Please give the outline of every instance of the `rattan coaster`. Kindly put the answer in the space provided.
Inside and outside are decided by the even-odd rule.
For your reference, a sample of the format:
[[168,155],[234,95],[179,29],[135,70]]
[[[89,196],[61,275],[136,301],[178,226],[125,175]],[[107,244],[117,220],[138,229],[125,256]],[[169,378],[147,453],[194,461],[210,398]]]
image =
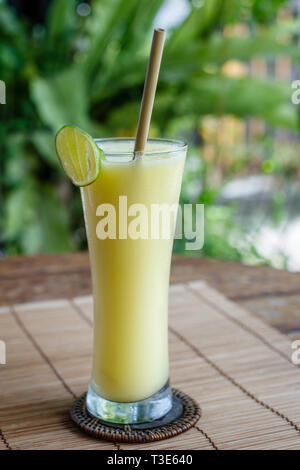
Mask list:
[[173,405],[171,410],[161,419],[148,423],[137,424],[133,425],[108,423],[92,417],[87,411],[85,403],[86,392],[74,401],[70,409],[70,415],[73,421],[85,432],[99,439],[113,441],[132,443],[139,443],[163,440],[177,435],[186,431],[196,424],[201,415],[201,409],[194,399],[179,390],[172,388],[173,398]]

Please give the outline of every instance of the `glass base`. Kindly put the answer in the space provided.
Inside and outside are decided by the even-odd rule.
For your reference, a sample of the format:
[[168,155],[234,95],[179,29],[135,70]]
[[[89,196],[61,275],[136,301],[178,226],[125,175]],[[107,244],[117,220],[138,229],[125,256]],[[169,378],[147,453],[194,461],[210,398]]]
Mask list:
[[172,406],[172,393],[168,381],[163,388],[149,398],[139,401],[122,403],[110,401],[100,396],[93,390],[92,385],[89,386],[89,388],[86,399],[86,404],[88,412],[93,416],[107,422],[116,423],[132,424],[150,422],[160,418],[169,412]]

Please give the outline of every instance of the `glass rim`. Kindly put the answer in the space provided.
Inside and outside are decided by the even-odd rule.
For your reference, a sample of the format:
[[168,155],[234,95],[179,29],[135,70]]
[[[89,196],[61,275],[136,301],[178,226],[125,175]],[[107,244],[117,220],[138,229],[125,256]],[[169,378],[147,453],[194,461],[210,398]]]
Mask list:
[[[174,147],[167,149],[169,150],[164,150],[150,151],[142,152],[146,156],[162,156],[172,154],[186,150],[188,146],[186,142],[180,140],[163,138],[149,138],[146,142],[161,143],[168,143]],[[100,143],[113,142],[126,142],[131,143],[135,142],[135,137],[114,137],[110,138],[95,138],[94,141],[101,149]],[[121,151],[111,152],[105,152],[104,150],[104,154],[108,156],[134,156],[134,151],[128,152]]]

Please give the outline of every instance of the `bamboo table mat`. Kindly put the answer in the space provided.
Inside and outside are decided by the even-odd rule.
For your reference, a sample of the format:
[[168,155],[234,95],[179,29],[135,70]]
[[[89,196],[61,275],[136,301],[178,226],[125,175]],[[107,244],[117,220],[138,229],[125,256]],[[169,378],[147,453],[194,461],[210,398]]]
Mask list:
[[170,331],[169,335],[172,385],[189,394],[201,404],[202,417],[195,427],[172,439],[146,444],[120,444],[98,441],[82,433],[70,420],[68,410],[73,400],[87,389],[90,376],[92,337],[92,297],[83,297],[53,301],[47,301],[0,307],[0,339],[7,343],[7,365],[0,365],[0,449],[167,449],[181,450],[186,449],[300,449],[300,376],[298,368],[291,363],[291,341],[217,292],[203,282],[196,281],[191,283],[173,285],[170,289]]

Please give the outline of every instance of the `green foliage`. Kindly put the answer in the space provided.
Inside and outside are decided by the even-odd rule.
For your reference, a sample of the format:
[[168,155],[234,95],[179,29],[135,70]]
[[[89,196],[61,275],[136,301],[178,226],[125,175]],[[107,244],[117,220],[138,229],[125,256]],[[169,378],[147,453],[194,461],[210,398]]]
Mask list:
[[[78,234],[78,228],[83,225],[78,191],[63,176],[54,150],[53,137],[62,124],[73,124],[81,127],[96,136],[133,135],[135,131],[154,19],[164,0],[91,0],[91,14],[85,19],[76,14],[78,0],[54,0],[49,9],[45,26],[32,24],[19,18],[5,0],[0,3],[0,78],[7,84],[7,104],[0,107],[0,184],[1,190],[0,219],[1,229],[0,248],[5,253],[31,253],[43,251],[50,252],[83,248],[85,241]],[[193,135],[202,117],[208,115],[220,116],[230,114],[243,118],[251,116],[262,118],[274,126],[296,131],[298,124],[297,112],[290,99],[291,90],[289,82],[246,76],[236,77],[224,75],[223,66],[229,60],[239,60],[246,65],[254,56],[270,60],[283,56],[291,57],[296,64],[300,59],[300,48],[291,40],[299,26],[299,20],[274,21],[278,9],[287,2],[280,0],[204,0],[191,2],[190,14],[180,25],[169,31],[160,77],[151,129],[152,135],[184,137]],[[241,255],[230,241],[223,241],[231,216],[225,209],[218,213],[216,206],[217,191],[209,189],[207,179],[208,170],[205,163],[197,174],[204,188],[200,198],[208,204],[208,225],[207,244],[204,250],[208,255],[240,259]],[[242,22],[251,26],[253,34],[242,36],[223,34],[222,29]],[[262,172],[273,172],[272,163],[264,162]]]
[[274,20],[279,7],[283,5],[285,2],[285,0],[263,0],[265,1],[258,0],[254,0],[253,5],[253,12],[255,16],[256,19],[261,23],[270,22]]

